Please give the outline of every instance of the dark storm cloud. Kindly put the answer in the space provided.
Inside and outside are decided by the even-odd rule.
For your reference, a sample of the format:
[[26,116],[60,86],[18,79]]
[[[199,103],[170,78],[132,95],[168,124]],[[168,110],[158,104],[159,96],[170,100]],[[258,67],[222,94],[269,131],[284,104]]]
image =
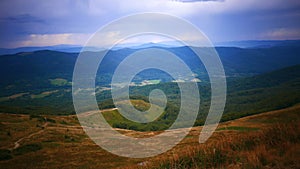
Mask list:
[[[150,0],[125,0],[112,0],[108,1],[94,0],[53,0],[49,1],[29,0],[0,1],[0,47],[16,47],[24,44],[29,45],[35,45],[42,40],[46,42],[49,37],[49,44],[53,44],[58,37],[66,38],[67,35],[75,39],[88,36],[88,34],[92,34],[104,25],[120,17],[136,13],[145,12],[160,12],[182,17],[193,23],[213,41],[226,41],[258,39],[300,39],[300,22],[298,22],[300,15],[300,0],[274,0],[270,1],[248,0]],[[85,39],[77,43],[83,44]]]

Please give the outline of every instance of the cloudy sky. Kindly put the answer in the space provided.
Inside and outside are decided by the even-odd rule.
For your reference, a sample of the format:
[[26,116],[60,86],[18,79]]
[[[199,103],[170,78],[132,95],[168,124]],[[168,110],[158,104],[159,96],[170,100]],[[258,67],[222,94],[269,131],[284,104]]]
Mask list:
[[236,41],[241,40],[269,40],[300,39],[300,0],[270,0],[266,1],[256,0],[47,0],[0,0],[0,48],[11,48],[25,46],[46,46],[62,44],[83,45],[92,34],[104,25],[109,23],[114,20],[127,15],[144,12],[159,12],[174,15],[186,19],[195,25],[207,35],[209,39],[213,42]]

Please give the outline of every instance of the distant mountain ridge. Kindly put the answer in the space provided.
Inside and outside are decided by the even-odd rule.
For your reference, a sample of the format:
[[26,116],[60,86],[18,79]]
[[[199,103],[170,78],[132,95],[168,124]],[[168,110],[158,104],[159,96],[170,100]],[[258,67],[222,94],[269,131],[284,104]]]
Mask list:
[[[246,41],[237,41],[219,42],[213,43],[213,46],[218,47],[228,47],[249,48],[266,48],[282,46],[296,46],[300,47],[300,40],[248,40]],[[66,45],[62,44],[62,45],[47,46],[35,47],[30,47],[8,48],[0,48],[0,55],[10,54],[14,54],[22,52],[32,52],[42,50],[50,50],[62,52],[75,53],[79,53],[83,48],[83,46],[77,45]],[[173,48],[178,47],[182,47],[185,45],[181,45],[175,42],[167,42],[155,43],[149,42],[151,43],[137,44],[120,44],[116,46],[113,47],[112,50],[117,50],[125,48],[135,49],[139,49],[152,47]],[[85,51],[93,51],[93,52],[106,50],[104,49],[106,48],[96,47],[84,47]]]
[[[290,66],[300,64],[300,48],[291,46],[282,46],[284,47],[260,48],[247,48],[247,49],[228,47],[218,47],[216,48],[225,69],[225,72],[228,77],[243,76],[248,76],[263,73]],[[4,55],[0,56],[0,78],[2,79],[2,83],[8,81],[15,79],[24,79],[33,78],[38,76],[43,77],[64,77],[71,80],[74,67],[78,54],[79,53],[70,53],[46,50],[43,51],[40,51],[21,53],[9,55]],[[195,73],[197,73],[200,79],[207,79],[206,71],[204,66],[199,59],[190,48],[185,46],[186,47],[166,48],[161,48],[163,49],[172,52],[185,62]],[[100,66],[101,69],[100,73],[107,75],[112,75],[115,69],[121,61],[129,55],[139,50],[137,49],[132,49],[125,48],[117,50],[112,50],[108,51]],[[97,52],[91,52],[91,54],[97,56]]]
[[223,42],[219,42],[215,43],[215,46],[224,47],[231,47],[248,48],[266,48],[282,46],[296,46],[300,47],[300,40],[249,40],[245,41],[239,41]]
[[[44,50],[49,50],[61,52],[74,53],[79,53],[82,49],[83,47],[79,45],[57,45],[53,46],[49,46],[33,47],[29,47],[11,48],[0,48],[0,55],[15,54],[23,52],[32,52]],[[90,51],[100,51],[105,50],[104,48],[90,47],[86,47],[85,50]]]

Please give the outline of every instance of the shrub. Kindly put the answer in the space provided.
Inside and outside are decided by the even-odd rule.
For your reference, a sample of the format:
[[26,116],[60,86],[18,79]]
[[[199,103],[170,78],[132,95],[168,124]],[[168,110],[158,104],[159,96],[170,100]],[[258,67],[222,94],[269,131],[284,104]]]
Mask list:
[[36,144],[28,144],[20,147],[14,150],[13,149],[13,154],[16,155],[20,155],[25,154],[30,152],[34,152],[42,149],[42,145],[40,144],[34,143]]
[[12,158],[11,151],[6,149],[0,149],[0,161],[5,160],[13,159]]

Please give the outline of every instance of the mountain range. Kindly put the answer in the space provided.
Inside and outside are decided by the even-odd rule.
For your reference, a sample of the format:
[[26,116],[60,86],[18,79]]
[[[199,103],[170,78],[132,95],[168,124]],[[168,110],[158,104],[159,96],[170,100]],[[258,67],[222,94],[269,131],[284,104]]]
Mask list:
[[[0,56],[0,79],[1,77],[0,87],[4,87],[13,84],[16,86],[21,85],[17,88],[25,88],[25,86],[33,89],[38,87],[47,86],[49,79],[62,78],[71,82],[74,66],[79,53],[70,53],[46,50],[41,51],[27,52]],[[252,48],[218,47],[216,49],[223,64],[227,78],[240,77],[244,77],[256,75],[295,65],[300,64],[300,48],[293,46],[278,46],[280,47],[262,48]],[[106,85],[110,84],[111,78],[116,68],[122,60],[124,60],[128,55],[140,50],[136,49],[122,48],[124,49],[104,51],[101,52],[107,52],[99,68],[96,83],[100,85]],[[184,47],[167,48],[159,47],[162,49],[172,52],[185,62],[196,75],[197,73],[197,77],[203,81],[208,81],[208,77],[204,66],[202,63],[189,47],[183,46]],[[141,76],[136,78],[142,80],[155,80],[170,81],[172,80],[163,73],[155,72],[155,77],[151,71],[140,75]],[[97,56],[98,52],[91,52],[91,54]]]
[[[249,48],[266,48],[282,46],[300,46],[300,40],[249,40],[245,41],[237,41],[219,42],[213,43],[212,46],[217,47],[226,47]],[[10,54],[14,54],[22,52],[31,52],[41,50],[49,50],[62,52],[75,53],[79,53],[83,48],[83,46],[79,45],[71,45],[61,44],[63,45],[47,46],[41,46],[10,48],[0,48],[0,55]],[[140,43],[134,44],[121,44],[113,47],[112,50],[118,50],[124,48],[139,49],[153,47],[158,47],[169,48],[180,47],[184,46],[175,42],[168,42],[152,43],[138,44]],[[85,51],[92,51],[94,52],[101,51],[105,50],[105,48],[97,47],[85,47]]]

